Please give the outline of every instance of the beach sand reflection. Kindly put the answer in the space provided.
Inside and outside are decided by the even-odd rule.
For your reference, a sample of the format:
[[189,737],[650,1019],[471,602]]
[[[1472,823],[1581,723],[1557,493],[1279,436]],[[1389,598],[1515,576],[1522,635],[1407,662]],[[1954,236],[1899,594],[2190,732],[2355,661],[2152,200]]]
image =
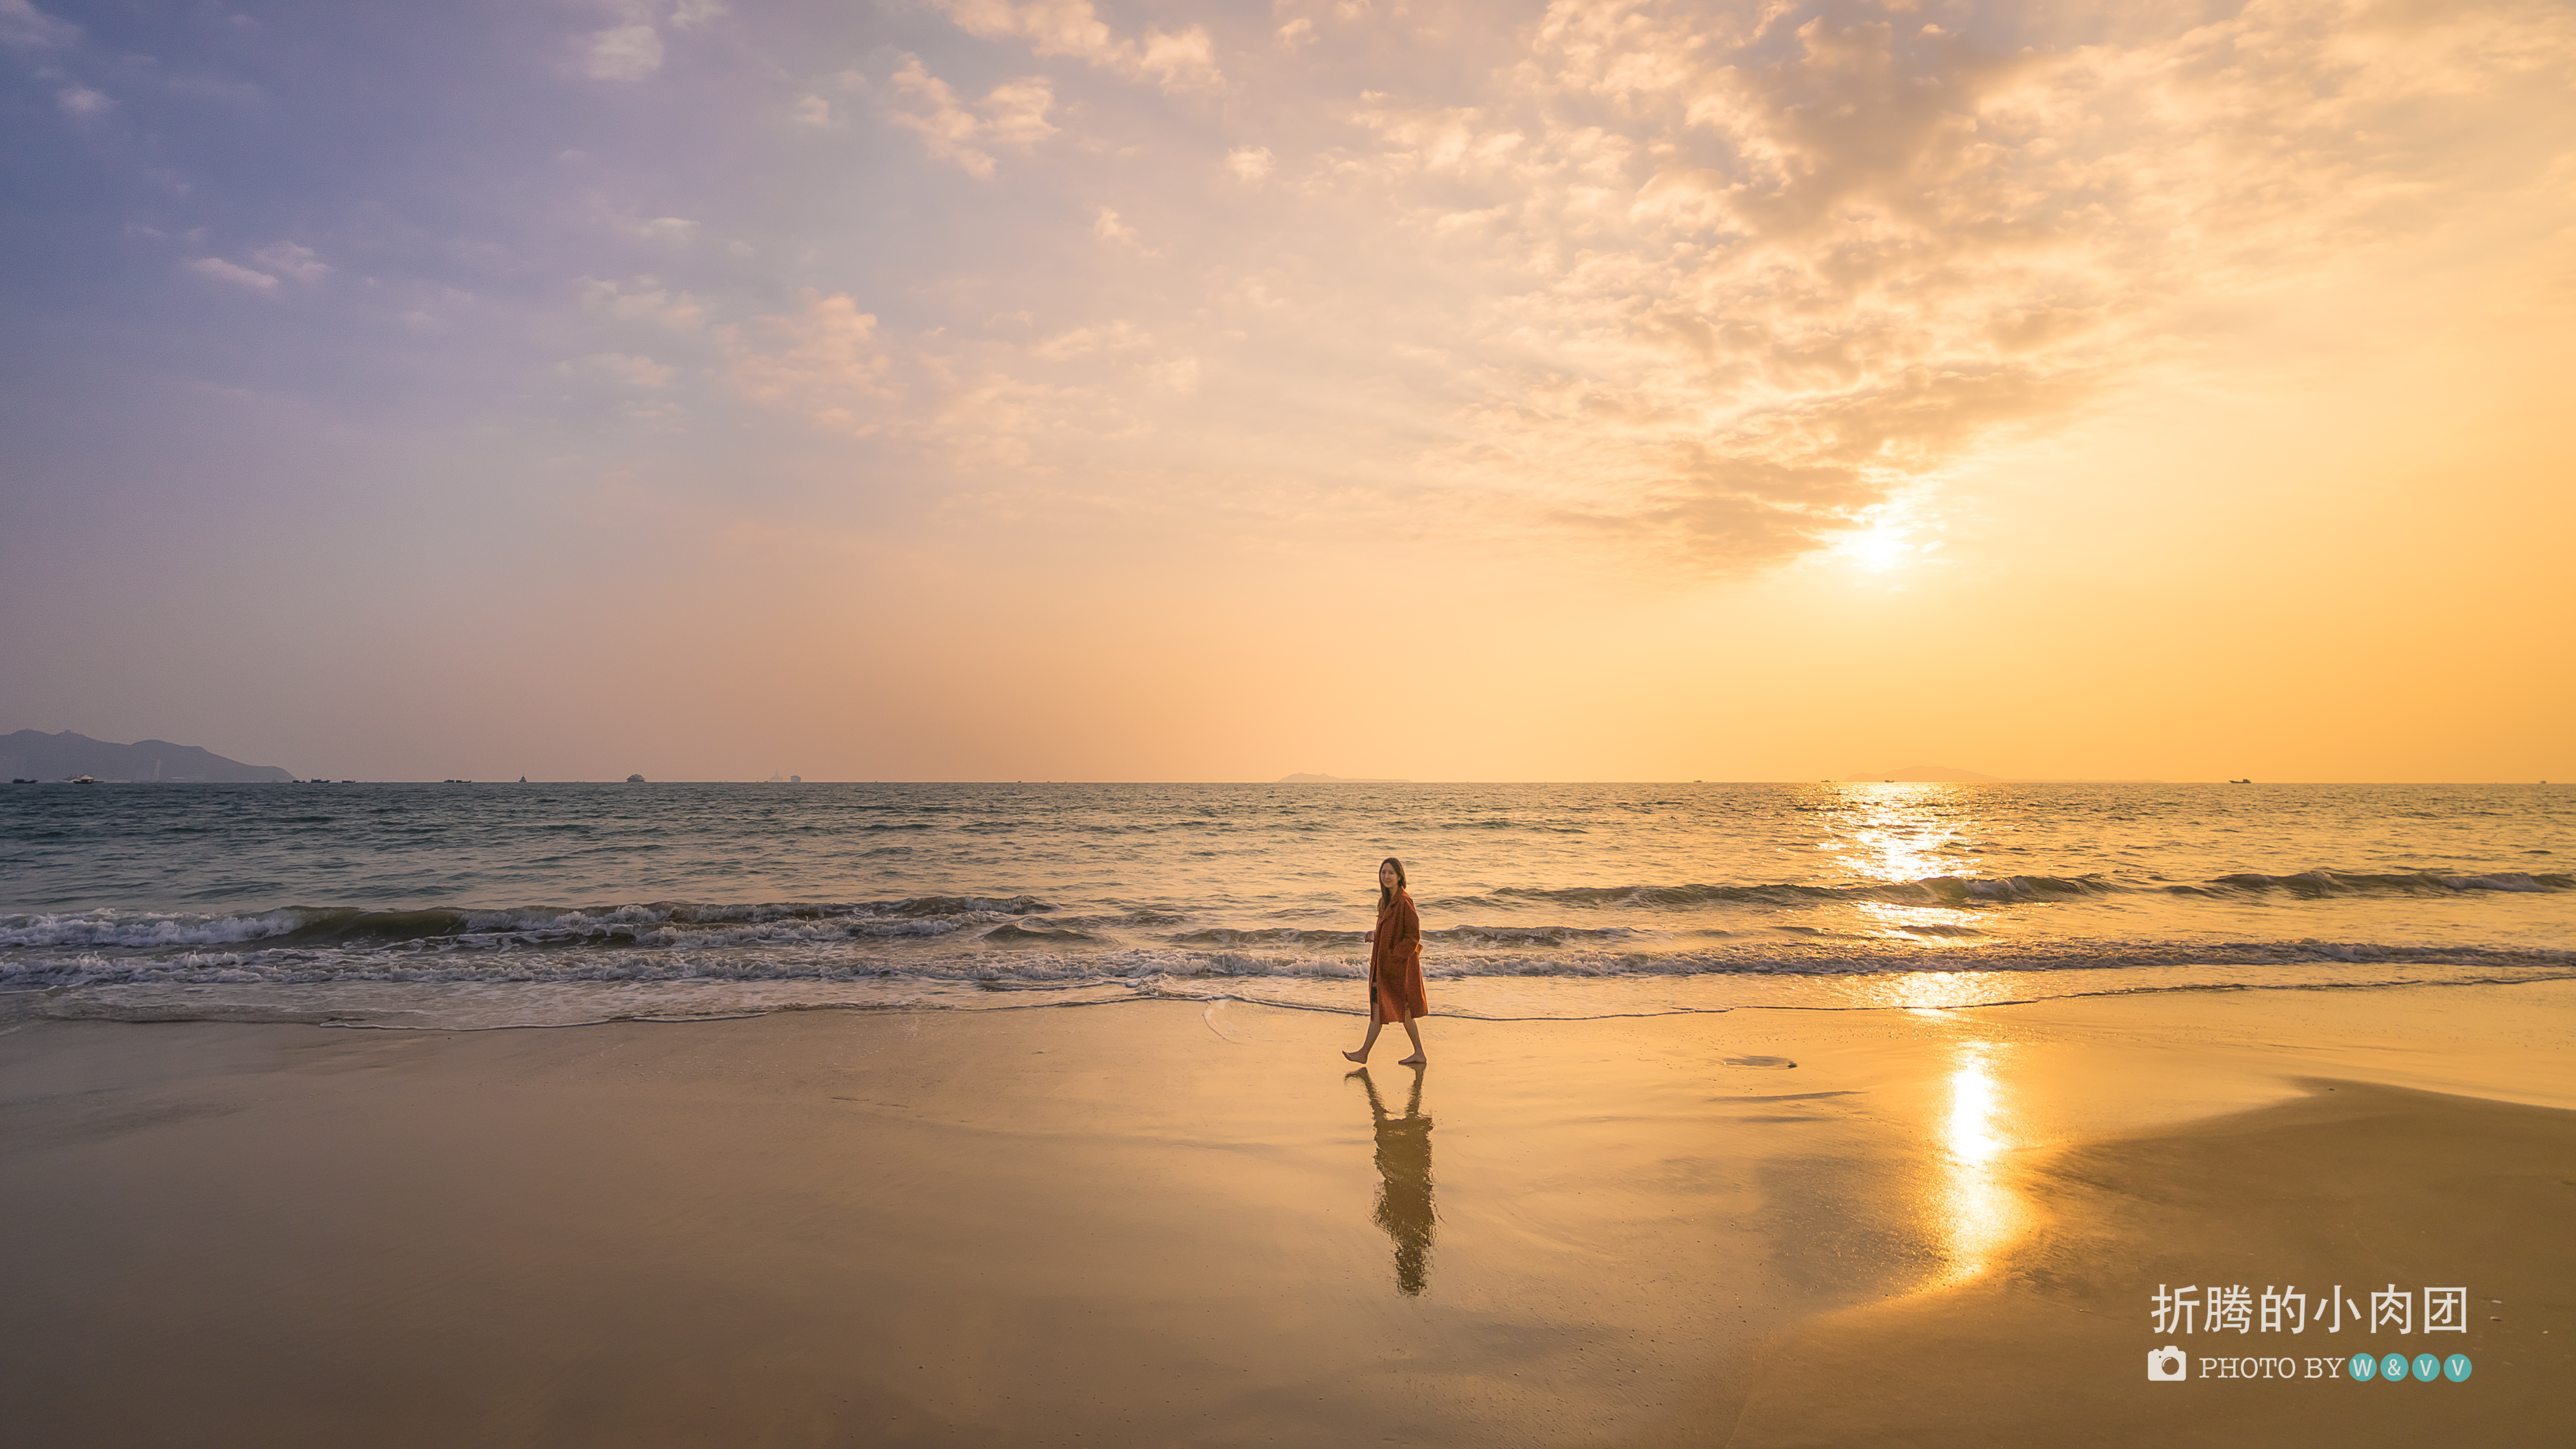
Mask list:
[[1382,1178],[1373,1219],[1393,1243],[1396,1286],[1406,1296],[1418,1296],[1425,1291],[1435,1227],[1430,1135],[1433,1120],[1422,1114],[1421,1103],[1426,1068],[1416,1067],[1404,1116],[1390,1117],[1366,1067],[1346,1074],[1358,1080],[1366,1092],[1374,1123],[1376,1164]]
[[1959,1042],[1948,1080],[1950,1107],[1938,1130],[1943,1154],[1933,1210],[1947,1241],[1953,1279],[1966,1279],[1983,1273],[1997,1252],[2020,1233],[2027,1209],[2003,1180],[2003,1155],[2013,1144],[2009,1131],[2010,1113],[2007,1093],[1994,1068],[2001,1046],[1990,1042]]

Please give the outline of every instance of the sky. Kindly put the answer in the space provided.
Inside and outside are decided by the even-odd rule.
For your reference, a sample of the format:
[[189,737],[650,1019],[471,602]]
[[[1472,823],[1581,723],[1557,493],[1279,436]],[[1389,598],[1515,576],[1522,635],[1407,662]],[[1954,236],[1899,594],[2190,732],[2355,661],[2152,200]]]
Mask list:
[[1438,780],[1813,780],[1929,763],[2010,778],[2576,780],[2576,487],[2576,6],[2511,0],[2233,3],[1103,3],[1099,0],[449,0],[438,5],[0,2],[0,726],[172,740],[333,778],[1261,780],[1296,771]]

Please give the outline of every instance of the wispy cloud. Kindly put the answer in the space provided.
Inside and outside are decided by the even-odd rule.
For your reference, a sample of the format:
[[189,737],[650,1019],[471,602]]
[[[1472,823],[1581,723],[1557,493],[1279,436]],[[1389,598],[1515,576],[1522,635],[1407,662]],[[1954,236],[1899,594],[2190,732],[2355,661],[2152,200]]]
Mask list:
[[696,331],[706,319],[702,305],[694,298],[647,276],[623,282],[582,277],[578,284],[583,307],[593,315],[624,321],[643,321],[676,331]]
[[1167,90],[1209,86],[1221,82],[1211,37],[1202,25],[1170,33],[1149,25],[1139,38],[1119,39],[1087,0],[1035,0],[1019,5],[1006,0],[933,0],[949,13],[961,29],[980,37],[1026,39],[1035,55],[1074,57],[1130,80],[1153,79]]
[[280,285],[277,277],[218,258],[208,257],[191,260],[185,263],[187,269],[203,277],[264,295],[275,295]]
[[918,135],[931,157],[955,165],[980,179],[993,176],[996,162],[988,148],[1028,148],[1058,130],[1045,116],[1053,103],[1052,85],[1042,76],[1002,82],[971,107],[961,102],[946,83],[930,73],[917,57],[909,55],[890,81],[898,99],[888,113],[893,123]]
[[[1740,9],[1621,0],[1558,0],[1481,79],[1431,98],[1385,90],[1248,92],[1237,124],[1267,130],[1261,142],[1219,141],[1221,172],[1278,193],[1249,231],[1170,184],[1091,208],[1089,232],[1115,249],[1162,259],[1160,345],[1189,358],[1208,397],[1298,395],[1347,432],[1309,446],[1398,468],[1477,540],[1643,552],[1686,572],[1757,567],[1837,545],[2000,440],[2060,428],[2135,379],[2176,363],[2225,302],[2306,284],[2423,225],[2426,202],[2486,184],[2456,164],[2456,138],[2495,125],[2571,59],[2565,12],[2519,3],[2400,13],[2337,0],[2271,0],[2203,25],[2148,6],[2114,7],[2082,34],[2016,33],[2008,15],[1953,31],[1910,4]],[[964,30],[1134,76],[1150,48],[1124,46],[1089,5],[960,0],[946,8]],[[991,177],[1004,91],[971,108],[908,57],[893,118],[940,160]],[[1087,383],[1139,419],[1131,464],[1223,448],[1203,422],[1156,412],[1144,371]],[[1336,38],[1311,26],[1292,35],[1330,64]],[[1022,135],[1050,135],[1045,91]],[[1309,282],[1327,257],[1333,286]]]
[[663,64],[664,52],[659,32],[650,24],[635,23],[605,28],[590,37],[586,55],[587,72],[594,79],[629,81],[640,81],[656,75]]
[[321,260],[314,249],[297,243],[281,241],[252,253],[251,258],[271,273],[291,278],[307,284],[317,284],[330,275],[332,268]]
[[0,0],[0,44],[19,50],[41,52],[63,49],[75,44],[80,36],[79,27],[50,14],[27,0]]

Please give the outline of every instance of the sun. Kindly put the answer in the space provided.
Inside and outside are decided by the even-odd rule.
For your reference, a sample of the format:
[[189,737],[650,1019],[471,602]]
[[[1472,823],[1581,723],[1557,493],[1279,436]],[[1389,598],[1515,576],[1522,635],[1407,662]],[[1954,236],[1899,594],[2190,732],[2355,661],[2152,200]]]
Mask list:
[[1916,550],[1904,528],[1882,526],[1850,537],[1837,546],[1836,550],[1857,565],[1875,573],[1883,573],[1912,562]]
[[1848,535],[1833,546],[1831,553],[1872,574],[1883,574],[1918,564],[1941,545],[1937,540],[1917,541],[1922,525],[1904,513],[1892,513],[1869,520],[1864,527]]

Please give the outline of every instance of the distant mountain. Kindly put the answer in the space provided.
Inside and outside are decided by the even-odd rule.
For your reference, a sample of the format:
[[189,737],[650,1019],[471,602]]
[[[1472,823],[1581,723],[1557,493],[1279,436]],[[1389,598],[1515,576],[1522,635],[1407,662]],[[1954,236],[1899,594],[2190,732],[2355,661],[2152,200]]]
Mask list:
[[2001,778],[1966,770],[1936,765],[1910,765],[1890,770],[1858,773],[1844,777],[1848,781],[1972,783],[2001,783]]
[[1282,777],[1274,783],[1290,784],[1333,783],[1412,783],[1408,780],[1374,777],[1339,777],[1328,774],[1294,773]]
[[296,777],[281,768],[244,764],[200,748],[150,739],[126,745],[100,741],[69,731],[52,734],[25,729],[0,738],[0,778],[58,781],[85,774],[104,780],[147,782],[290,782]]

